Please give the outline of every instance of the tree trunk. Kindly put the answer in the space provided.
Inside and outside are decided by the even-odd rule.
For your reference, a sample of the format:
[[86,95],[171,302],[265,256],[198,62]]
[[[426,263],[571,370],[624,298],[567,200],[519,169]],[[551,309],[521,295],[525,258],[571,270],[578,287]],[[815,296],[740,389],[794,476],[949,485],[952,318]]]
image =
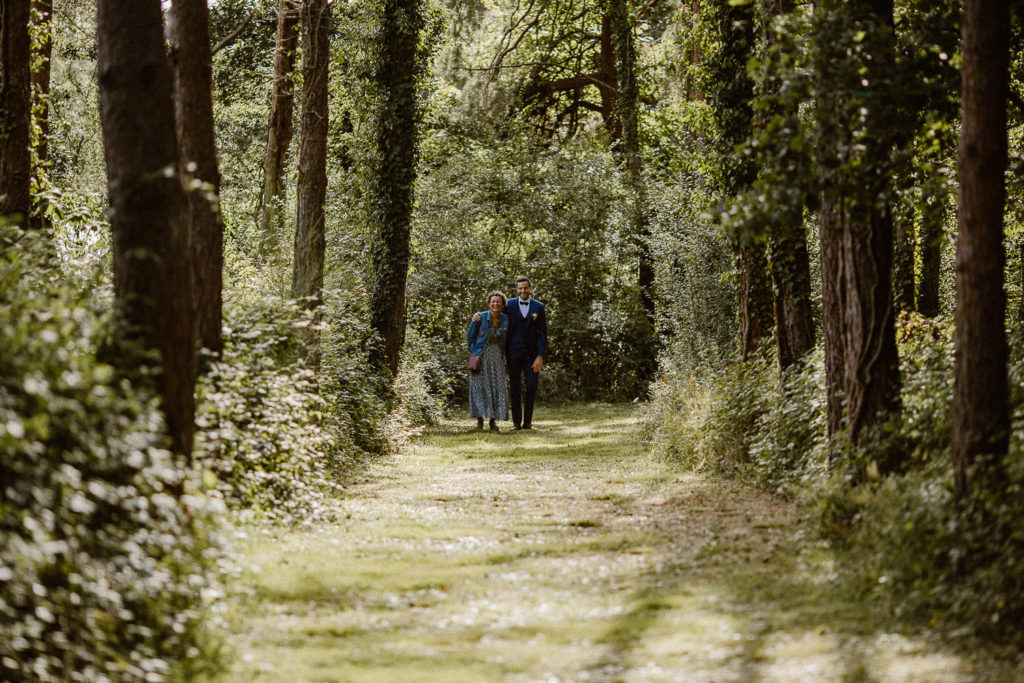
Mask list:
[[611,10],[602,16],[600,47],[600,61],[599,88],[601,99],[601,111],[602,119],[609,134],[613,145],[622,139],[623,131],[623,123],[620,104],[621,89],[618,82],[618,69],[622,63],[616,42],[620,28],[613,26],[613,19],[610,15],[618,11],[617,4],[623,0],[611,0]]
[[641,370],[641,379],[646,382],[654,375],[657,362],[655,330],[654,269],[649,243],[650,237],[647,190],[644,178],[639,135],[639,91],[636,73],[636,58],[633,33],[629,20],[626,0],[611,0],[604,18],[604,24],[608,26],[615,53],[614,71],[618,76],[617,118],[621,137],[619,148],[626,167],[632,196],[631,217],[631,231],[635,241],[638,261],[637,283],[646,322],[643,328],[648,338],[635,340],[646,351],[642,354],[648,363]]
[[915,259],[914,206],[913,202],[900,202],[896,222],[893,279],[894,303],[897,310],[912,312],[916,310],[915,297],[915,280],[914,267]]
[[217,354],[222,350],[222,303],[223,225],[219,204],[220,179],[217,161],[212,100],[212,71],[207,0],[172,0],[171,11],[172,60],[175,68],[175,95],[177,131],[181,165],[184,169],[189,188],[187,196],[189,207],[191,248],[194,271],[199,340],[202,346]]
[[[770,226],[768,235],[769,265],[772,285],[777,361],[782,372],[799,360],[814,347],[815,337],[813,314],[811,303],[810,268],[802,206],[797,206],[782,214],[776,223]],[[773,16],[780,16],[792,12],[792,0],[779,0],[773,4]],[[778,37],[774,30],[768,30],[768,43],[773,46],[778,43]],[[796,120],[798,114],[793,107],[792,111],[781,111]],[[771,88],[776,95],[778,91],[773,84],[763,84],[763,88]]]
[[284,166],[292,136],[294,99],[294,87],[293,72],[298,39],[299,11],[299,0],[281,0],[279,8],[270,114],[269,118],[267,150],[264,165],[264,179],[261,209],[259,252],[265,258],[279,257],[284,233]]
[[970,488],[995,481],[1008,448],[1009,426],[1005,316],[1003,221],[1007,159],[1007,122],[1009,27],[1008,3],[997,0],[966,0],[963,25],[962,118],[958,156],[960,182],[957,257],[957,297],[952,445],[955,496],[959,501],[970,495]]
[[[844,358],[845,352],[843,333],[843,314],[846,308],[845,281],[840,253],[841,217],[842,207],[839,201],[822,193],[818,215],[822,289],[822,308],[828,432],[830,440],[842,430],[844,413],[843,390],[846,383]],[[827,95],[819,96],[818,107],[827,106],[831,98]],[[833,463],[838,454],[834,448],[829,455]]]
[[370,363],[380,371],[396,375],[405,335],[405,297],[410,245],[410,233],[417,140],[417,110],[416,81],[419,70],[417,47],[423,22],[420,0],[385,0],[380,52],[376,75],[377,86],[383,97],[377,124],[377,148],[380,164],[372,197],[372,214],[379,233],[373,254],[374,289],[371,301],[371,326],[381,340],[370,349]]
[[[121,317],[121,334],[160,352],[156,379],[174,451],[190,458],[194,431],[194,387],[196,375],[196,323],[189,247],[187,206],[179,174],[172,95],[172,75],[165,51],[160,0],[99,0],[97,18],[100,113],[111,209],[115,302]],[[139,359],[123,355],[116,359],[125,375],[139,380]]]
[[32,87],[32,107],[36,124],[39,129],[38,138],[35,142],[36,161],[39,167],[37,173],[41,176],[49,160],[48,143],[50,130],[49,123],[49,99],[51,75],[51,61],[53,41],[52,0],[32,0],[32,11],[37,50],[33,60],[33,68],[31,77]]
[[919,313],[930,318],[936,317],[940,312],[940,278],[942,243],[945,238],[944,225],[946,210],[946,196],[944,187],[933,194],[927,191],[930,187],[926,187],[926,196],[922,201],[920,212],[921,224],[919,239],[920,258],[921,262],[917,306]]
[[[328,89],[329,45],[329,7],[326,0],[304,0],[301,9],[303,52],[303,73],[301,137],[300,141],[296,230],[295,234],[292,297],[302,300],[307,307],[318,310],[322,302],[325,249],[325,210],[327,177]],[[319,331],[310,330],[307,342],[309,366],[315,370],[319,370],[320,360]]]
[[31,159],[30,154],[31,94],[31,44],[29,31],[30,15],[30,0],[1,0],[0,5],[0,217],[16,216],[22,228],[38,227],[32,216],[32,205],[30,189]]
[[780,370],[785,370],[799,360],[814,347],[815,334],[810,292],[810,265],[801,212],[795,211],[789,221],[773,227],[769,240],[770,268],[772,281],[777,357]]
[[[757,168],[751,156],[736,153],[736,147],[746,142],[753,128],[752,102],[754,95],[754,84],[747,74],[745,66],[755,47],[755,16],[753,4],[734,4],[725,0],[717,0],[707,6],[712,28],[719,43],[718,53],[708,56],[708,95],[719,130],[717,164],[720,168],[719,184],[727,202],[750,189],[757,175]],[[739,351],[744,361],[754,354],[771,332],[773,325],[773,309],[766,251],[762,243],[745,235],[733,234],[731,238],[738,273]]]
[[[838,387],[833,381],[840,376],[846,429],[853,444],[866,445],[872,427],[900,408],[900,379],[895,333],[892,289],[893,239],[891,168],[897,121],[886,82],[894,61],[892,0],[859,0],[855,2],[829,2],[826,16],[839,17],[839,30],[862,32],[870,42],[860,49],[874,58],[864,60],[861,71],[852,72],[858,81],[851,83],[851,71],[843,66],[848,57],[839,42],[817,65],[820,136],[831,147],[822,153],[823,164],[844,163],[823,170],[823,196],[819,216],[822,245],[822,273],[826,344],[826,369],[829,386],[829,422],[833,435],[837,429]],[[880,469],[890,469],[889,454],[878,454]],[[842,369],[830,367],[834,363],[841,358]],[[858,169],[853,175],[847,169]]]

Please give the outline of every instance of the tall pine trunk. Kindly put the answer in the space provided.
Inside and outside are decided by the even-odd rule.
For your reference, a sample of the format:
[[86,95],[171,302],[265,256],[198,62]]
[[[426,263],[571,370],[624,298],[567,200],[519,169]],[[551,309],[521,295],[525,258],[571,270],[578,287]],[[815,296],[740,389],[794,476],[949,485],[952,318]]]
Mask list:
[[[196,322],[189,246],[187,205],[178,169],[171,71],[165,51],[160,0],[99,0],[97,18],[100,112],[111,212],[115,301],[120,316],[121,334],[161,353],[156,370],[161,403],[174,451],[190,457],[194,432],[194,389],[196,374]],[[123,355],[117,359],[125,376],[140,378],[139,359]]]
[[17,216],[22,228],[37,227],[33,219],[30,186],[31,165],[30,150],[31,103],[31,79],[30,0],[3,0],[0,4],[0,217]]
[[212,61],[209,34],[209,18],[206,0],[172,0],[171,11],[172,60],[174,65],[177,132],[181,165],[184,169],[189,189],[187,196],[189,208],[191,248],[194,271],[199,340],[202,346],[218,354],[222,347],[222,303],[223,225],[219,204],[220,179],[217,160],[212,101]]
[[280,0],[275,49],[275,57],[266,154],[264,164],[264,178],[260,222],[260,254],[266,258],[273,258],[280,255],[284,224],[284,167],[293,132],[294,86],[293,72],[298,42],[299,12],[299,0]]
[[419,70],[417,48],[423,21],[420,0],[385,0],[380,50],[376,73],[377,86],[383,97],[378,115],[376,144],[379,163],[376,186],[372,189],[371,208],[378,235],[373,254],[374,287],[371,302],[371,327],[380,337],[370,351],[370,363],[379,371],[394,377],[397,372],[406,328],[405,303],[410,247],[410,235],[417,142],[417,108],[416,83]]
[[1006,108],[1008,95],[1009,21],[1008,3],[997,0],[966,0],[963,25],[962,118],[958,155],[959,181],[959,234],[957,248],[957,302],[955,348],[955,385],[953,403],[952,459],[954,470],[954,494],[959,501],[969,495],[974,486],[984,487],[998,476],[1002,457],[1007,453],[1009,433],[1005,315],[1003,224],[1007,154],[1007,127]]
[[[303,74],[301,131],[297,193],[297,210],[292,288],[292,297],[302,300],[307,307],[318,310],[322,301],[325,249],[325,211],[327,176],[328,88],[329,48],[329,7],[326,0],[304,0],[301,10],[303,61]],[[320,343],[318,330],[309,330],[307,341],[308,365],[315,370],[320,368]]]
[[[827,427],[830,440],[842,429],[844,420],[843,393],[846,382],[845,373],[845,350],[843,336],[843,317],[846,305],[845,285],[839,240],[841,233],[841,201],[822,191],[818,216],[822,290],[822,317],[826,390]],[[828,106],[830,97],[819,97],[818,106]],[[834,448],[830,454],[834,461],[838,454]]]

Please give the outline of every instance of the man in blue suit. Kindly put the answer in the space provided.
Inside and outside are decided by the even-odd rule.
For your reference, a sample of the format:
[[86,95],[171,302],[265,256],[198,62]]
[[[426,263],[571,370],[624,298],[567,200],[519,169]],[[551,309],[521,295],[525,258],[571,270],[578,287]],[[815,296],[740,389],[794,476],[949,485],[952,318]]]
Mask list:
[[[506,358],[510,379],[510,396],[514,429],[533,429],[532,420],[539,376],[542,366],[547,344],[545,307],[543,303],[531,298],[532,284],[527,277],[519,277],[516,282],[517,298],[508,301],[506,312],[511,320],[506,345]],[[525,378],[525,402],[522,399],[521,375]]]
[[[519,277],[516,283],[517,297],[509,300],[505,310],[510,320],[506,343],[505,352],[510,381],[510,396],[514,429],[533,429],[532,422],[534,403],[538,385],[538,377],[542,367],[547,344],[545,304],[530,297],[533,285],[527,277]],[[525,379],[526,393],[523,401],[521,377]],[[475,314],[473,320],[479,320],[479,314]]]

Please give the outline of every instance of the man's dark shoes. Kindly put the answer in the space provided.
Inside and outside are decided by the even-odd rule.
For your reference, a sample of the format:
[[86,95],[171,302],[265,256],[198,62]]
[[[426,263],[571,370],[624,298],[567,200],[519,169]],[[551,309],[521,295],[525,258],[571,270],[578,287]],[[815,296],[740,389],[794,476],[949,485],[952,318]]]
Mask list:
[[534,428],[531,423],[527,423],[523,425],[522,424],[522,429],[527,430],[533,430]]
[[521,430],[522,428],[522,426],[520,424],[516,423],[513,426],[513,430],[516,431]]

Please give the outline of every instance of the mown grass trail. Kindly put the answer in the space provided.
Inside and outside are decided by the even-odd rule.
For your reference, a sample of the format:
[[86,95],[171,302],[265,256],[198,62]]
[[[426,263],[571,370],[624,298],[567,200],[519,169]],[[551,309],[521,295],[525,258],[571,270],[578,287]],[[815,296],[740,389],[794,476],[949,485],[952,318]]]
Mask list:
[[248,528],[241,545],[247,590],[238,598],[236,630],[230,640],[235,659],[225,681],[954,681],[1004,679],[997,671],[979,669],[933,644],[889,632],[887,615],[837,588],[826,550],[813,541],[792,507],[750,490],[686,473],[646,455],[637,439],[630,406],[579,405],[557,410],[541,406],[537,431],[494,434],[469,430],[469,419],[429,432],[410,451],[374,464],[349,490],[337,524],[290,531]]

